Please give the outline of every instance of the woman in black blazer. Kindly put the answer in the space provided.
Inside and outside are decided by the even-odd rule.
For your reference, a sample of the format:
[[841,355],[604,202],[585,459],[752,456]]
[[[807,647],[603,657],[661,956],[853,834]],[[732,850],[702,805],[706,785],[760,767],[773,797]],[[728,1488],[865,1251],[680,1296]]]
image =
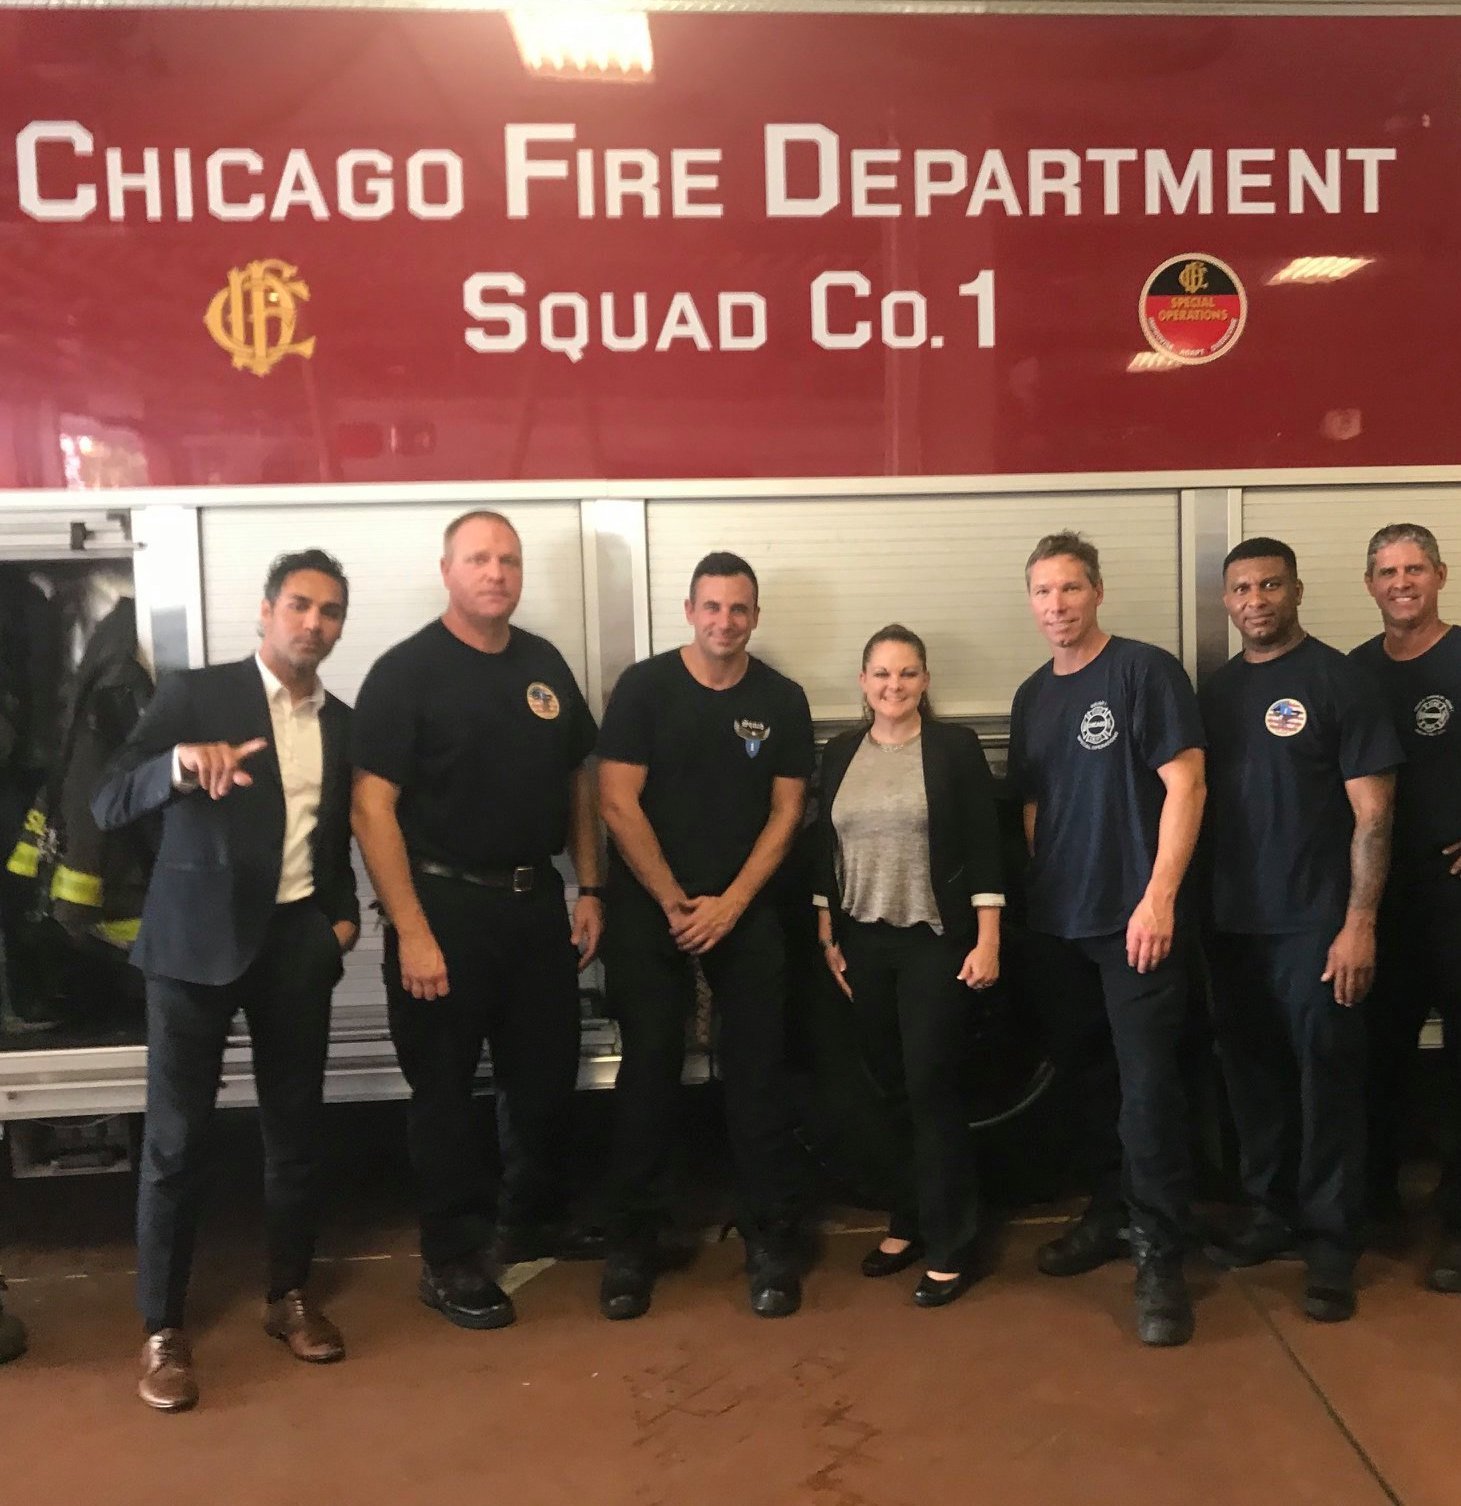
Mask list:
[[905,1193],[891,1212],[888,1236],[862,1260],[864,1276],[892,1275],[926,1257],[926,1271],[913,1296],[921,1307],[943,1306],[971,1285],[979,1210],[975,1152],[962,1079],[971,990],[986,989],[998,979],[1002,876],[992,778],[976,732],[931,718],[926,650],[919,636],[895,623],[874,634],[863,651],[861,681],[868,724],[832,739],[823,753],[818,841],[818,929],[828,967],[851,1002],[865,1062],[886,1098],[900,1140],[899,1161],[908,1171]]

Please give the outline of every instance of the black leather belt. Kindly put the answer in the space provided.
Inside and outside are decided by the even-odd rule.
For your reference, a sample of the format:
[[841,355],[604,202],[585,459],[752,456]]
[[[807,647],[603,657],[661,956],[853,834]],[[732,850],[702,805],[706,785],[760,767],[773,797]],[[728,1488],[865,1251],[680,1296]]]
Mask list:
[[533,892],[540,870],[539,865],[527,865],[501,870],[468,870],[429,860],[416,860],[413,865],[415,871],[428,876],[461,882],[484,888],[506,890],[516,895]]

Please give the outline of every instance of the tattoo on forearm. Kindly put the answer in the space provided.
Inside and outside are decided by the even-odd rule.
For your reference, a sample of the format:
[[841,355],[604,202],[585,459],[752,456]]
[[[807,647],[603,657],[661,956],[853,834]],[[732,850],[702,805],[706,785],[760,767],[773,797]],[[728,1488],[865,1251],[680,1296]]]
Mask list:
[[1373,911],[1378,909],[1389,868],[1391,843],[1391,815],[1387,811],[1381,815],[1356,825],[1351,848],[1351,889],[1348,906],[1354,910]]

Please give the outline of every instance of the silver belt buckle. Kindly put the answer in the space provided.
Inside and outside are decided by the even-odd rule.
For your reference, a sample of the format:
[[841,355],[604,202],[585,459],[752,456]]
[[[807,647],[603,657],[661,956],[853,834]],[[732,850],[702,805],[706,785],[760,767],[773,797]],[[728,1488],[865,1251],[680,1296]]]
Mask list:
[[523,894],[531,892],[534,886],[535,878],[535,869],[531,866],[519,866],[512,871],[511,891],[515,894]]

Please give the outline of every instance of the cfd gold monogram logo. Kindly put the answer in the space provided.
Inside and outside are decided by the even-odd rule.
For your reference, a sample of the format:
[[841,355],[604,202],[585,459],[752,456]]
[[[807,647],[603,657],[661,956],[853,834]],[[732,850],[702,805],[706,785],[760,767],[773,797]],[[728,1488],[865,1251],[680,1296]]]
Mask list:
[[310,298],[308,285],[296,276],[297,268],[279,259],[257,260],[229,272],[227,285],[214,296],[205,315],[205,324],[216,343],[231,355],[234,367],[263,377],[288,355],[313,356],[315,337],[295,342],[298,304]]
[[1208,285],[1207,269],[1201,261],[1194,260],[1187,263],[1182,269],[1179,275],[1179,283],[1186,294],[1193,295],[1205,289]]

